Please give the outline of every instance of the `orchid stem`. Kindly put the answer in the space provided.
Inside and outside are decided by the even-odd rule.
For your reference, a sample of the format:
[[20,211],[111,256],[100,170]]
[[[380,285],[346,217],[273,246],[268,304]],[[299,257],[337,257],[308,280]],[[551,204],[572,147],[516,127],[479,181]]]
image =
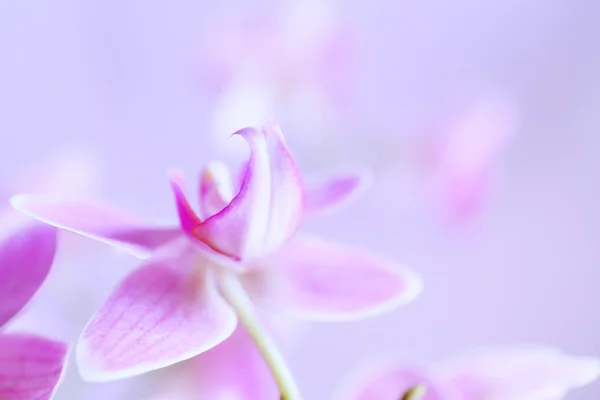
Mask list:
[[426,393],[426,389],[424,385],[417,385],[408,390],[401,398],[400,400],[422,400],[424,397]]
[[224,296],[237,313],[240,321],[257,347],[267,364],[276,382],[280,392],[282,400],[301,400],[300,392],[290,370],[276,344],[261,323],[254,309],[252,302],[243,286],[234,272],[221,270],[219,278],[220,285]]

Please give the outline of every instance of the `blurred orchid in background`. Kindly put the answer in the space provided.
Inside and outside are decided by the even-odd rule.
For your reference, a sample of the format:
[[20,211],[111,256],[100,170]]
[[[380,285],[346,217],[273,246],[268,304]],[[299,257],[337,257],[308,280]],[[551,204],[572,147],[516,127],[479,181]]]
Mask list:
[[[344,175],[317,190],[305,191],[298,168],[277,125],[268,125],[263,128],[247,128],[236,132],[249,143],[251,154],[236,192],[235,181],[221,164],[214,164],[202,174],[200,186],[200,208],[203,220],[197,216],[187,199],[181,174],[170,173],[181,227],[165,227],[140,224],[133,219],[88,202],[53,196],[17,196],[12,199],[13,206],[25,213],[47,223],[130,250],[138,256],[151,256],[149,261],[126,278],[87,326],[77,346],[78,363],[83,376],[88,380],[105,381],[132,376],[183,361],[210,349],[229,337],[240,319],[276,374],[281,362],[278,355],[269,354],[270,343],[261,343],[267,334],[258,322],[246,290],[256,302],[282,307],[296,315],[312,319],[356,319],[381,313],[411,301],[421,291],[421,281],[415,273],[377,256],[342,245],[305,235],[294,235],[304,215],[306,204],[317,204],[315,212],[323,211],[325,199],[333,207],[360,186],[360,175],[352,179]],[[316,200],[305,201],[305,196],[318,195]]]
[[199,75],[202,90],[210,94],[215,104],[212,131],[216,144],[231,151],[231,142],[227,140],[230,134],[241,126],[259,125],[274,119],[292,127],[302,138],[297,144],[306,146],[312,153],[330,151],[347,136],[349,112],[347,107],[352,98],[348,95],[358,65],[356,40],[350,27],[342,17],[338,1],[294,0],[282,3],[272,9],[254,9],[248,12],[228,13],[210,22],[200,47]]
[[427,167],[431,174],[432,198],[441,204],[442,214],[453,223],[470,219],[480,210],[503,153],[515,135],[518,126],[516,101],[508,96],[490,95],[479,99],[461,113],[455,113],[438,127],[429,139]]
[[[20,311],[21,311],[34,295],[45,280],[52,264],[56,247],[56,228],[37,223],[12,228],[10,232],[3,231],[3,238],[0,244],[0,329]],[[1,332],[0,337],[0,398],[4,400],[44,400],[51,399],[62,374],[68,349],[65,343],[47,339],[36,335]]]
[[506,400],[510,399],[547,400],[560,400],[571,390],[589,384],[600,377],[600,359],[588,357],[575,357],[566,355],[552,348],[537,346],[522,346],[510,348],[492,348],[478,350],[429,368],[407,366],[397,362],[381,362],[358,369],[343,383],[336,395],[336,400],[396,400],[416,385],[426,388],[423,400]]
[[485,203],[499,183],[506,153],[512,143],[519,128],[519,114],[516,100],[510,95],[490,92],[486,95],[472,96],[452,102],[452,106],[446,106],[444,112],[436,112],[434,117],[428,117],[412,135],[400,135],[396,138],[379,142],[383,155],[376,161],[379,165],[377,172],[387,191],[392,187],[401,187],[405,195],[397,207],[410,212],[416,210],[425,215],[438,220],[443,226],[458,227],[476,219],[485,208]]

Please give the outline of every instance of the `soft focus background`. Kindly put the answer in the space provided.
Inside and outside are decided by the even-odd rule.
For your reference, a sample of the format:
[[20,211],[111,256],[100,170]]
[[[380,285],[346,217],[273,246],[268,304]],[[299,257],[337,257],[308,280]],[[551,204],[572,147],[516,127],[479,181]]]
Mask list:
[[[290,361],[308,399],[327,399],[344,375],[365,357],[391,353],[408,362],[434,362],[472,347],[543,342],[572,354],[600,356],[600,341],[597,306],[600,301],[600,135],[600,25],[600,3],[584,0],[478,1],[472,0],[297,2],[206,1],[24,0],[0,2],[0,179],[2,192],[44,187],[50,178],[45,174],[56,161],[74,158],[73,166],[61,169],[73,190],[87,192],[151,219],[175,217],[164,170],[177,165],[194,178],[203,164],[217,158],[239,163],[247,150],[228,135],[242,126],[275,120],[280,124],[306,175],[354,165],[374,169],[374,187],[338,213],[309,222],[310,230],[381,251],[411,266],[423,275],[427,287],[414,304],[377,319],[345,324],[316,324],[306,334]],[[65,235],[53,278],[17,326],[32,326],[51,335],[72,339],[115,282],[135,265],[135,260],[88,241]],[[102,385],[84,385],[72,368],[57,399],[136,399],[124,386],[148,382],[139,380]],[[459,153],[477,160],[467,167],[468,182],[452,178],[454,163],[439,161],[434,143],[439,136],[458,141]],[[471,116],[491,98],[511,104],[477,125],[476,133],[461,139],[451,121]],[[600,383],[573,393],[572,399],[600,399]],[[58,303],[63,320],[47,309]]]

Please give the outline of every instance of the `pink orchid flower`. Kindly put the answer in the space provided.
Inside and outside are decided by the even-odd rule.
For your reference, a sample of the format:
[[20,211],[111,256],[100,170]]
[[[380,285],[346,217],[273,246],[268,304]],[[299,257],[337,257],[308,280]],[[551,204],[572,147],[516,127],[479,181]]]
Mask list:
[[[20,226],[8,232],[4,230],[0,250],[0,328],[4,327],[9,320],[22,310],[45,280],[53,261],[56,245],[56,229],[38,223]],[[42,400],[51,399],[64,369],[67,352],[67,345],[61,342],[50,340],[34,335],[15,333],[0,333],[0,400]]]
[[225,19],[216,18],[202,45],[203,62],[201,66],[207,85],[214,85],[217,91],[222,90],[237,75],[245,73],[255,74],[257,78],[268,78],[278,82],[282,92],[293,86],[308,82],[324,84],[322,90],[327,90],[330,96],[341,96],[335,89],[343,89],[339,79],[343,77],[347,78],[348,68],[347,62],[351,56],[350,31],[341,19],[338,7],[331,1],[305,0],[307,1],[294,1],[274,10],[263,10],[253,15],[249,13],[232,14],[229,10]]
[[538,346],[497,349],[482,349],[444,363],[432,369],[404,366],[398,363],[381,363],[364,371],[358,371],[342,385],[336,398],[340,400],[399,400],[407,391],[417,386],[423,386],[425,390],[424,400],[560,400],[572,389],[589,384],[600,376],[600,359],[568,356],[554,349]]
[[[185,360],[211,349],[231,335],[239,319],[244,322],[250,318],[251,313],[236,296],[246,290],[253,301],[267,307],[279,307],[291,315],[320,320],[348,320],[376,315],[411,301],[421,290],[421,281],[415,273],[378,256],[344,245],[296,232],[304,216],[337,205],[361,185],[360,177],[341,176],[324,185],[305,189],[298,168],[277,126],[271,125],[261,128],[245,128],[236,133],[246,140],[250,148],[250,156],[240,179],[232,178],[222,164],[211,164],[200,177],[200,215],[196,214],[186,196],[182,174],[170,174],[179,217],[179,226],[160,226],[150,225],[93,203],[54,196],[16,196],[11,201],[15,208],[42,221],[122,248],[138,256],[151,258],[123,281],[86,327],[77,346],[77,357],[80,370],[85,379],[99,381],[113,380],[143,373]],[[307,208],[317,203],[317,210]]]
[[506,148],[517,130],[517,108],[512,99],[499,96],[489,96],[479,100],[464,112],[456,115],[439,128],[429,149],[429,166],[432,172],[434,193],[441,201],[445,213],[454,221],[466,220],[473,216],[480,208],[489,188],[495,168]]

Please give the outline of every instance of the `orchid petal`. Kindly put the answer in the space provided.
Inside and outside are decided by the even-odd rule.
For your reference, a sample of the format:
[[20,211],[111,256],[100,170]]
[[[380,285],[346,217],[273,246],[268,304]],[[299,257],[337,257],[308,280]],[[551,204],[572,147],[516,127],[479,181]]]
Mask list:
[[[176,201],[176,205],[181,227],[188,237],[198,239],[195,234],[195,230],[202,222],[193,209],[187,197],[183,174],[176,170],[170,170],[170,176],[171,182]],[[245,265],[236,259],[217,251],[207,243],[201,240],[194,240],[196,250],[215,264],[236,270],[244,269]],[[201,209],[206,210],[211,208],[219,203],[210,203],[213,200],[217,201],[213,196],[220,196],[221,184],[216,181],[204,182],[205,185],[216,185],[209,189],[205,187],[205,190],[209,190],[213,193],[209,195],[212,199],[207,199],[203,198],[202,187],[201,190]],[[205,208],[203,205],[203,200],[210,201]]]
[[1,334],[0,339],[0,399],[5,400],[48,400],[52,398],[63,372],[68,348],[66,344],[31,335],[15,334]]
[[497,349],[479,350],[455,360],[450,361],[440,366],[440,379],[447,383],[449,389],[460,392],[466,398],[473,398],[485,394],[486,400],[502,400],[512,398],[539,400],[557,400],[566,395],[568,391],[588,384],[600,377],[600,359],[585,357],[571,357],[553,349],[542,347],[531,347],[529,348]]
[[88,324],[77,346],[77,359],[82,376],[88,381],[109,381],[140,374],[167,366],[190,358],[208,350],[227,338],[235,328],[237,320],[234,312],[220,295],[210,271],[188,242],[184,241],[158,254],[126,278]]
[[43,224],[29,222],[27,225],[19,227],[19,229],[8,232],[0,244],[0,327],[2,326],[20,311],[29,301],[37,291],[48,275],[53,261],[56,249],[56,229]]
[[192,361],[195,385],[194,392],[202,392],[203,398],[212,399],[251,400],[274,399],[279,397],[278,388],[266,363],[252,340],[242,327],[238,327],[230,338]]
[[345,172],[317,181],[311,184],[307,184],[306,190],[305,207],[305,212],[310,215],[327,213],[350,201],[362,192],[370,184],[370,174],[363,172]]
[[180,233],[179,228],[171,227],[149,226],[119,212],[97,204],[80,199],[63,197],[52,195],[17,195],[10,200],[14,208],[36,219],[59,228],[67,230],[117,247],[141,258],[147,258],[154,250],[178,237]]
[[494,166],[517,132],[519,124],[518,108],[514,98],[496,95],[479,99],[467,112],[458,115],[444,126],[432,144],[432,152],[434,172],[434,187],[443,201],[444,210],[452,220],[458,221],[465,220],[474,215],[481,207],[491,181]]
[[169,177],[176,202],[177,211],[181,227],[185,233],[191,234],[196,227],[200,225],[201,221],[193,209],[187,197],[184,176],[182,172],[175,169],[169,171]]
[[485,196],[490,186],[491,180],[491,173],[490,169],[482,169],[482,170],[455,176],[447,176],[444,181],[439,184],[444,193],[444,206],[443,210],[450,222],[458,222],[467,220],[481,210],[484,203]]
[[457,115],[455,119],[449,122],[435,146],[438,146],[434,150],[437,154],[438,167],[444,171],[451,171],[455,173],[466,172],[484,168],[494,162],[500,154],[506,147],[517,131],[519,122],[518,109],[515,99],[507,96],[496,95],[479,99],[466,113]]
[[228,168],[224,163],[218,162],[213,162],[208,164],[204,171],[201,174],[199,187],[200,191],[200,205],[202,214],[206,218],[213,216],[222,210],[230,203],[234,196],[234,192],[233,183]]
[[271,125],[260,130],[253,128],[247,128],[237,132],[248,142],[251,152],[242,184],[237,195],[223,210],[209,218],[194,230],[195,236],[217,250],[234,258],[247,259],[274,252],[292,236],[300,223],[303,206],[303,186],[297,166],[284,141],[279,128]]
[[422,288],[421,280],[415,273],[406,268],[394,265],[378,256],[340,244],[304,235],[297,235],[281,251],[264,260],[267,265],[248,275],[245,280],[248,288],[257,299],[275,304],[301,317],[322,320],[340,320],[359,319],[379,314],[412,301]]
[[397,365],[390,363],[379,363],[372,365],[368,365],[355,371],[343,380],[342,384],[336,390],[335,400],[401,400],[406,392],[418,385],[423,385],[426,389],[425,395],[422,400],[439,400],[446,399],[428,374],[418,368]]

